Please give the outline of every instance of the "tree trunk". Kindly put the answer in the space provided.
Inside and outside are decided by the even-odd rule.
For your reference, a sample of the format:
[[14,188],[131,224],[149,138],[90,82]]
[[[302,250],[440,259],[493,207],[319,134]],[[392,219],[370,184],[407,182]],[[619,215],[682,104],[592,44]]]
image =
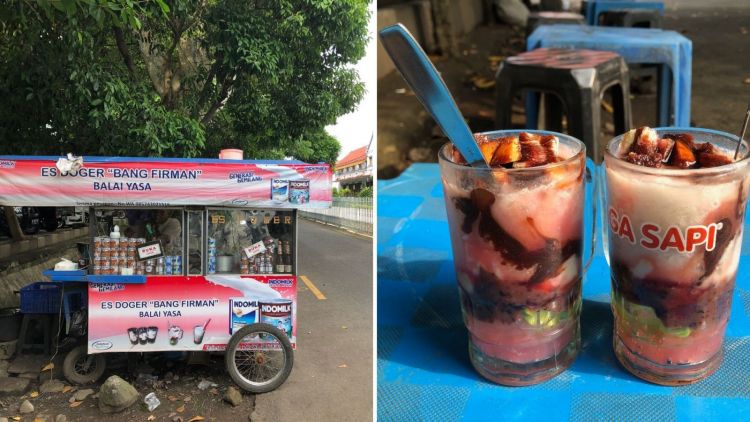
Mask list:
[[10,234],[14,241],[20,241],[25,239],[24,235],[17,217],[14,211],[14,207],[10,206],[3,206],[6,221],[9,228]]
[[453,18],[451,11],[451,0],[432,0],[435,19],[435,27],[436,37],[443,54],[450,57],[457,57],[460,55],[457,38],[455,34]]

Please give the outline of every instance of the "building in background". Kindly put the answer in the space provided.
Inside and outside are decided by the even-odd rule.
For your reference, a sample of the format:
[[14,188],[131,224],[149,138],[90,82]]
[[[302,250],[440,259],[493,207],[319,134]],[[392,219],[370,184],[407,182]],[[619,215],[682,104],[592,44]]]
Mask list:
[[350,152],[336,163],[333,178],[334,187],[340,189],[347,189],[353,192],[357,192],[367,187],[371,187],[373,183],[373,148],[372,143],[373,137],[371,137],[370,142],[365,146],[360,147]]

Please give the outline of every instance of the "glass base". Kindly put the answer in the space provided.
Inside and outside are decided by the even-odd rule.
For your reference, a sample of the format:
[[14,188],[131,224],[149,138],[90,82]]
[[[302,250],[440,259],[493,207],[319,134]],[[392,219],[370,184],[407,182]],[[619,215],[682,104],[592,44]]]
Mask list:
[[559,374],[569,367],[575,359],[580,349],[580,327],[576,326],[576,331],[570,342],[557,353],[544,360],[527,363],[518,363],[496,358],[486,354],[469,338],[469,352],[472,365],[479,374],[491,382],[507,386],[525,386],[537,384],[548,380]]
[[709,376],[715,372],[721,364],[723,357],[723,350],[721,349],[711,358],[703,362],[692,364],[684,364],[672,365],[658,364],[635,353],[630,350],[615,333],[613,342],[615,354],[621,365],[632,374],[651,383],[668,386],[676,386],[690,384],[697,382]]

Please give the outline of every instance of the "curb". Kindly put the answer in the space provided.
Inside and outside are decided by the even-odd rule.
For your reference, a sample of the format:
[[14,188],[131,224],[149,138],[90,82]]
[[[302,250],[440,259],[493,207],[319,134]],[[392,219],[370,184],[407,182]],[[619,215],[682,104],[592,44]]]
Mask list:
[[352,235],[362,237],[368,239],[373,239],[373,235],[369,233],[365,233],[357,231],[344,227],[333,224],[316,219],[304,216],[304,219],[308,221],[314,222],[318,224],[330,227],[335,229],[339,231],[345,232]]

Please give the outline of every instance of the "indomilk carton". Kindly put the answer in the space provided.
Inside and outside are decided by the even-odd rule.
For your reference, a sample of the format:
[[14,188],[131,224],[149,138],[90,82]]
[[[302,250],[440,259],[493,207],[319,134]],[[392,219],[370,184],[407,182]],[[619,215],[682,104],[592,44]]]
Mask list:
[[258,322],[258,303],[259,302],[242,297],[231,298],[229,302],[230,314],[230,325],[229,330],[230,334],[233,334],[245,326]]
[[270,299],[257,302],[260,312],[260,322],[268,324],[277,328],[285,333],[290,339],[292,335],[292,301],[288,299]]
[[271,199],[275,202],[287,202],[289,199],[289,181],[282,179],[271,179]]
[[305,204],[309,202],[310,198],[310,180],[289,180],[289,202],[293,204]]

